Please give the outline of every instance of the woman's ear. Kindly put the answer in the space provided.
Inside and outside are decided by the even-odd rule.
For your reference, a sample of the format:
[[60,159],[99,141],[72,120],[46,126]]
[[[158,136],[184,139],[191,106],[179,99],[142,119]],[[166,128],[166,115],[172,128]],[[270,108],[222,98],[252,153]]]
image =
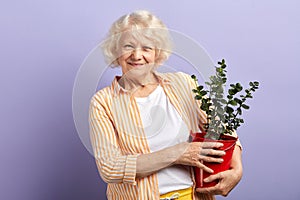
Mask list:
[[162,63],[161,54],[160,56],[161,50],[159,49],[155,49],[155,65],[158,66],[162,64]]

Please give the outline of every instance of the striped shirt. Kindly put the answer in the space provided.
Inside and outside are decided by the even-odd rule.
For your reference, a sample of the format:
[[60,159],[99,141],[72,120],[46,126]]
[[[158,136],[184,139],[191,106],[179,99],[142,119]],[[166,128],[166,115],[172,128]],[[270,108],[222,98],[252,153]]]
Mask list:
[[[107,198],[115,200],[152,200],[159,199],[159,192],[157,174],[155,173],[144,178],[136,179],[136,164],[138,155],[150,153],[150,150],[144,130],[137,103],[130,92],[122,88],[118,83],[118,77],[116,77],[110,86],[99,90],[91,99],[89,114],[90,132],[91,142],[93,147],[95,159],[101,178],[108,183],[107,188]],[[199,109],[199,101],[195,101],[192,91],[196,86],[190,76],[181,72],[160,74],[156,72],[159,82],[163,89],[168,99],[180,115],[190,131],[197,132],[200,124],[206,120],[205,113]],[[214,199],[213,195],[201,194],[194,192],[194,199]],[[193,170],[191,176],[195,184]]]

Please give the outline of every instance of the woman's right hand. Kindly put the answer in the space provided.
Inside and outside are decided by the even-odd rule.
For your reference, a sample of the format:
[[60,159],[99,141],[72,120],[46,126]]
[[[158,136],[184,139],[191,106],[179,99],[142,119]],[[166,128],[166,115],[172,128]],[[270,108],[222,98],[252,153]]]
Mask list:
[[148,176],[160,170],[170,166],[176,164],[191,166],[195,166],[201,168],[209,173],[213,173],[213,170],[204,165],[201,161],[212,162],[216,162],[220,163],[224,161],[218,157],[225,155],[225,152],[220,150],[215,150],[220,147],[224,144],[215,142],[193,142],[191,143],[185,142],[154,152],[145,154],[141,154],[137,157],[137,161],[136,178],[142,178]]
[[209,168],[202,163],[202,161],[209,162],[213,162],[222,163],[224,159],[220,158],[220,157],[225,155],[225,151],[219,150],[216,149],[219,148],[223,146],[223,144],[222,143],[214,142],[195,142],[187,143],[189,142],[184,142],[173,146],[174,150],[178,156],[174,164],[179,164],[183,165],[194,166],[204,170],[205,171],[209,173],[213,173],[213,170]]

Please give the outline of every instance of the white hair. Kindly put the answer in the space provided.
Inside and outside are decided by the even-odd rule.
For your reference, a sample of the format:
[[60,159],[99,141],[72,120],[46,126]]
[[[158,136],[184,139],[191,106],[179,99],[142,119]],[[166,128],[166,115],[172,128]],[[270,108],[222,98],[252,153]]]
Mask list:
[[164,23],[158,18],[149,12],[144,10],[139,10],[123,16],[113,23],[109,31],[108,35],[106,39],[102,44],[102,48],[106,61],[110,66],[114,67],[118,66],[117,58],[120,56],[118,52],[120,40],[122,35],[129,32],[133,37],[139,41],[147,40],[151,41],[155,48],[156,54],[155,63],[160,64],[167,60],[170,54],[171,54],[172,46],[171,38],[168,30]]

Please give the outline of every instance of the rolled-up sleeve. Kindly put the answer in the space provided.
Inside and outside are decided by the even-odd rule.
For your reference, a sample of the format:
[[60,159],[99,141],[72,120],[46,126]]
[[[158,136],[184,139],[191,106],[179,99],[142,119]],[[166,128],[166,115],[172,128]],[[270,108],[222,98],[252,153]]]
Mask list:
[[136,169],[137,155],[126,155],[126,153],[122,152],[118,143],[117,137],[117,133],[113,122],[109,114],[109,108],[105,104],[101,104],[101,102],[93,97],[90,102],[89,113],[89,121],[90,135],[91,143],[93,148],[95,160],[101,177],[105,182],[110,183],[126,183],[136,185]]

